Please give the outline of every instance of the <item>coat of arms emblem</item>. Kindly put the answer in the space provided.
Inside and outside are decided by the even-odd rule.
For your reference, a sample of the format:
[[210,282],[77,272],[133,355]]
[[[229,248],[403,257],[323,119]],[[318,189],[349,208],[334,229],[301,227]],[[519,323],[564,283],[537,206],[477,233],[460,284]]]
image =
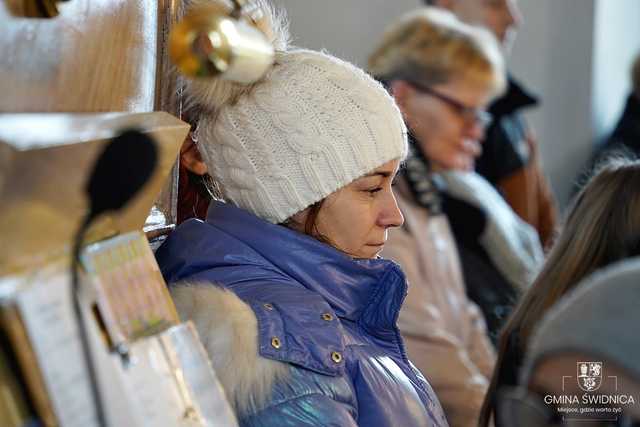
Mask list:
[[577,362],[577,378],[579,387],[584,391],[588,392],[597,390],[601,386],[602,380],[602,372],[603,362]]

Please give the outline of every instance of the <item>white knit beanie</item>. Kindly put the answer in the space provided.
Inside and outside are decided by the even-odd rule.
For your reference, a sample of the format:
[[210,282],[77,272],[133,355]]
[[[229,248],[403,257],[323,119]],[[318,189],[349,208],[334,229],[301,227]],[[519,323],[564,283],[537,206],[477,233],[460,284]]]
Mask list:
[[[324,53],[306,50],[278,51],[275,65],[260,82],[250,87],[219,88],[223,83],[192,82],[187,88],[187,96],[208,112],[200,113],[197,131],[198,147],[211,174],[218,184],[226,200],[272,223],[279,223],[391,160],[404,158],[407,152],[406,129],[400,113],[392,98],[382,86],[363,71],[346,62]],[[229,90],[238,92],[236,97]]]

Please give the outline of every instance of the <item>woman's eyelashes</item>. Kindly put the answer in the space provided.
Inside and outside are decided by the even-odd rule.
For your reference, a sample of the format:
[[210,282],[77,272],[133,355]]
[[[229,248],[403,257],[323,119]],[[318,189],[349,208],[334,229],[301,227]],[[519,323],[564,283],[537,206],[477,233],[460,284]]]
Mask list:
[[395,187],[396,181],[395,177],[392,181],[390,178],[386,178],[383,182],[378,184],[374,186],[372,186],[365,190],[369,195],[373,196],[387,188],[391,190],[394,185]]
[[366,194],[371,197],[375,197],[379,193],[384,190],[387,189],[391,190],[391,187],[396,184],[397,173],[392,178],[391,176],[375,177],[366,177],[360,182],[358,186],[360,191]]

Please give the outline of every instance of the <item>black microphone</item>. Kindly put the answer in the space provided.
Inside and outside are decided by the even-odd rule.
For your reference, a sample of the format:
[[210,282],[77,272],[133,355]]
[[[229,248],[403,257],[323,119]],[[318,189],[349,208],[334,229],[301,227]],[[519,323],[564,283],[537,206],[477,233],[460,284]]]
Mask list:
[[150,178],[155,169],[158,155],[156,145],[150,137],[133,128],[122,132],[109,143],[97,160],[92,173],[86,187],[86,191],[90,200],[90,218],[93,219],[104,212],[119,210],[135,195]]
[[156,145],[150,137],[135,129],[129,129],[123,131],[109,142],[95,163],[93,170],[85,188],[90,204],[90,208],[78,230],[74,240],[72,264],[72,281],[71,296],[73,303],[75,316],[78,327],[92,394],[95,402],[97,424],[102,427],[107,427],[102,400],[99,389],[95,365],[89,344],[87,330],[81,314],[81,300],[79,292],[78,272],[80,261],[80,254],[85,234],[94,219],[105,212],[116,211],[125,206],[138,192],[151,177],[156,167],[158,155]]

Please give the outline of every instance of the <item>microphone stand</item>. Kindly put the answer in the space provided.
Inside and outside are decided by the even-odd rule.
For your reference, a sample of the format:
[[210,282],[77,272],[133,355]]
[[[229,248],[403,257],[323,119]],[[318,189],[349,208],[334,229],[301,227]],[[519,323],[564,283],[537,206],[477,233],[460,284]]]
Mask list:
[[99,387],[95,363],[89,340],[89,336],[82,312],[82,301],[80,293],[79,270],[81,266],[80,259],[80,254],[84,237],[90,225],[94,218],[93,212],[89,212],[85,217],[77,232],[72,251],[72,278],[71,295],[76,323],[78,327],[84,360],[88,375],[90,385],[90,389],[95,405],[97,423],[99,427],[107,427],[102,398]]

